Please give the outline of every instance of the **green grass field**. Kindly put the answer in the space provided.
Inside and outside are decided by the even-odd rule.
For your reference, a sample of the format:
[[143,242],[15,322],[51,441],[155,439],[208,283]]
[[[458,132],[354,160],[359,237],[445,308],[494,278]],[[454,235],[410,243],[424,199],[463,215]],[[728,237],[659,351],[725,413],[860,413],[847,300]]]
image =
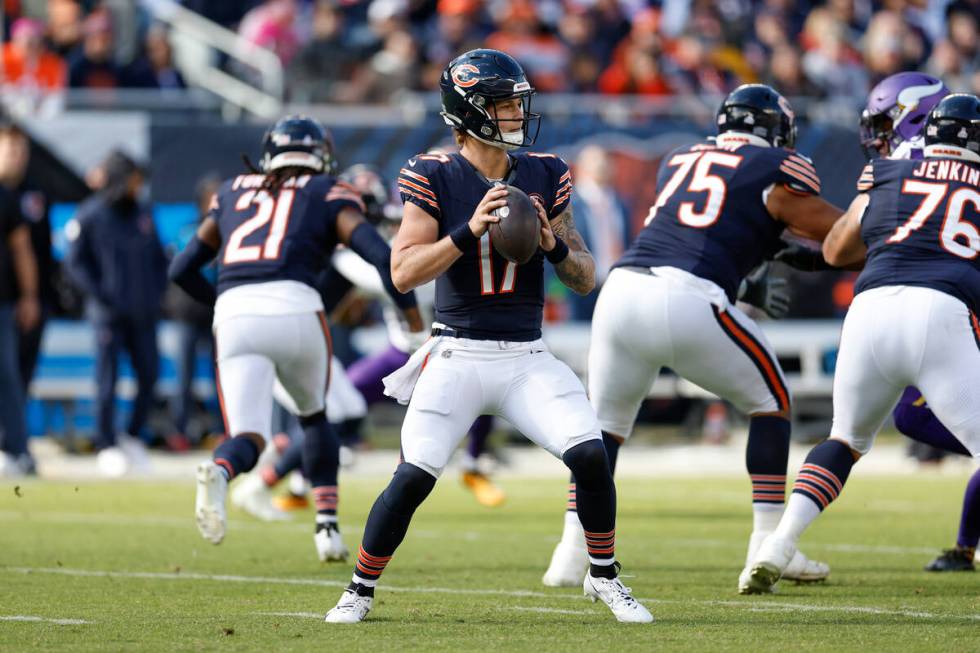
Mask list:
[[[734,590],[750,525],[747,479],[621,480],[618,554],[636,596],[644,598],[658,621],[650,626],[619,626],[605,607],[587,602],[578,590],[548,590],[539,581],[560,530],[565,482],[558,480],[505,480],[508,502],[496,511],[480,508],[449,473],[419,512],[406,540],[386,572],[370,620],[358,626],[327,626],[321,616],[334,604],[351,571],[349,564],[322,566],[315,561],[309,513],[291,523],[263,524],[232,510],[230,531],[223,544],[215,547],[200,539],[192,519],[193,483],[28,483],[0,485],[0,651],[385,651],[389,650],[604,651],[980,651],[980,578],[976,574],[930,575],[921,567],[954,538],[965,477],[916,476],[862,478],[858,468],[842,498],[805,537],[803,550],[833,565],[831,581],[819,586],[783,586],[775,597],[739,597]],[[341,504],[348,546],[356,549],[365,513],[386,479],[353,479],[343,484]],[[11,617],[41,617],[44,621],[14,621]]]

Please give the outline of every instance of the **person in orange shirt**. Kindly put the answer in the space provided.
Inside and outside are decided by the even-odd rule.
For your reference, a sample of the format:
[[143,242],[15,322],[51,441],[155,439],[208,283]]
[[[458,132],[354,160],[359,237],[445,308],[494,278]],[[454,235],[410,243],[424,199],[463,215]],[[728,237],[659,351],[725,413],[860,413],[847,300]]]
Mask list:
[[28,18],[19,18],[13,24],[11,31],[11,41],[3,47],[3,80],[5,85],[11,85],[27,89],[38,89],[44,92],[56,91],[64,88],[66,81],[66,65],[60,57],[48,51],[43,43],[44,27],[41,22]]

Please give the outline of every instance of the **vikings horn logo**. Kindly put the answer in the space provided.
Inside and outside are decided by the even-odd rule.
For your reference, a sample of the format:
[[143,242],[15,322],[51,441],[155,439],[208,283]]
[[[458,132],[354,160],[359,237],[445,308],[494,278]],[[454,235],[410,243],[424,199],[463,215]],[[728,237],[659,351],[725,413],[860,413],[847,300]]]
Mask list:
[[474,65],[466,63],[453,68],[452,77],[455,84],[462,88],[468,88],[474,86],[479,80],[479,69]]

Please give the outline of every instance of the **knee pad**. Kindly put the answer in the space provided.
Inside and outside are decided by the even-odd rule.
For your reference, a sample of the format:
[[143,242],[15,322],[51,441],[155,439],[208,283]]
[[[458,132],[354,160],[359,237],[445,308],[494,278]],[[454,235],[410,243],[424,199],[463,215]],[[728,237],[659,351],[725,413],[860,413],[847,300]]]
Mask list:
[[401,463],[396,470],[395,474],[388,486],[382,494],[382,499],[389,510],[396,513],[410,516],[427,497],[434,487],[436,481],[436,477],[416,466],[409,463]]
[[600,488],[612,483],[612,477],[605,447],[602,440],[597,439],[584,442],[569,449],[563,454],[562,459],[572,472],[577,486],[586,490]]

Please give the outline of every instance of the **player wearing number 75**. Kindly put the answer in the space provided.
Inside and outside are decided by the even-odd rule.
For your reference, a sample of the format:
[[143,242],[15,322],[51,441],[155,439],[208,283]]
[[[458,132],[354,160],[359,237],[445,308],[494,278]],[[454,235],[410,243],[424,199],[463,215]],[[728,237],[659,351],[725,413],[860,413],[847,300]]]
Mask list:
[[[820,181],[810,161],[794,151],[796,132],[794,115],[787,101],[771,87],[756,84],[739,87],[726,98],[717,112],[717,138],[674,150],[664,157],[657,179],[658,196],[642,231],[609,275],[596,304],[588,362],[589,395],[601,425],[610,460],[614,464],[619,444],[631,435],[639,407],[663,366],[731,403],[751,417],[745,463],[752,481],[753,528],[746,559],[750,560],[762,538],[774,529],[782,512],[790,436],[790,397],[780,365],[759,327],[735,306],[740,285],[749,272],[784,248],[783,231],[821,242],[841,212],[819,197]],[[574,514],[582,509],[581,479],[575,478],[570,490],[564,532],[542,581],[549,587],[575,584],[583,573],[588,535],[582,533]],[[829,568],[798,553],[786,571],[802,581],[826,578]]]
[[980,267],[980,101],[975,95],[957,94],[943,98],[926,119],[924,160],[873,160],[865,169],[858,183],[858,195],[822,245],[826,260],[834,265],[864,264],[842,331],[833,390],[834,420],[829,438],[812,449],[799,474],[786,511],[775,532],[764,541],[750,568],[752,591],[767,591],[778,581],[804,530],[839,495],[855,462],[871,448],[875,436],[907,385],[919,387],[939,421],[976,457],[980,457]]
[[[228,180],[221,185],[195,239],[171,262],[170,277],[197,300],[214,305],[218,393],[229,439],[216,448],[212,459],[200,464],[197,471],[196,521],[203,537],[216,545],[223,539],[226,527],[225,496],[229,480],[252,469],[270,436],[273,393],[281,404],[298,416],[304,431],[303,468],[313,487],[317,510],[315,539],[321,558],[342,559],[347,555],[337,524],[337,479],[339,440],[330,428],[323,407],[329,376],[330,340],[322,302],[314,283],[338,244],[345,244],[378,269],[390,295],[404,312],[412,332],[423,328],[413,293],[405,295],[396,290],[389,275],[390,249],[363,215],[364,206],[359,192],[334,178],[336,163],[331,136],[317,121],[301,116],[289,116],[278,121],[265,135],[260,169]],[[217,257],[217,290],[200,274],[200,267]],[[330,546],[325,556],[321,540],[326,538]]]
[[[403,221],[392,247],[392,278],[402,291],[436,279],[434,336],[400,370],[385,378],[386,393],[409,405],[400,437],[403,459],[387,488],[379,495],[368,517],[351,584],[325,619],[332,623],[357,623],[371,610],[376,582],[406,534],[414,512],[427,497],[463,436],[478,415],[499,415],[563,462],[580,478],[580,516],[590,540],[590,570],[583,583],[586,594],[607,604],[619,621],[648,622],[653,618],[619,580],[614,555],[615,527],[615,490],[596,418],[579,379],[549,352],[541,337],[545,260],[554,266],[559,279],[574,291],[585,294],[594,288],[594,262],[574,227],[570,209],[571,177],[565,162],[553,155],[515,152],[534,143],[539,115],[530,112],[533,90],[518,62],[504,52],[483,49],[466,52],[448,64],[441,77],[442,116],[453,129],[461,152],[450,155],[419,155],[408,160],[399,173],[398,184],[405,205]],[[505,218],[529,225],[531,259],[519,264],[504,258],[491,241],[489,226]],[[534,231],[534,215],[508,203],[506,186],[516,187],[532,198],[541,232]]]

